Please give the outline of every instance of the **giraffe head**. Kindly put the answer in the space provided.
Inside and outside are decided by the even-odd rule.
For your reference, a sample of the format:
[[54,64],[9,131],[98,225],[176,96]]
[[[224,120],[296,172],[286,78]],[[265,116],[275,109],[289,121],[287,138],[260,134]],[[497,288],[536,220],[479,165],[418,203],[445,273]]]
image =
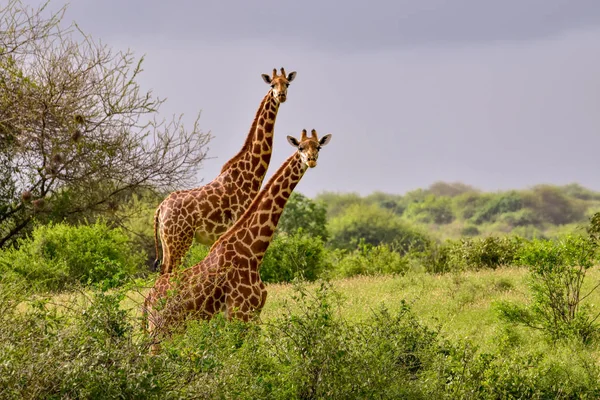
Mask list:
[[272,77],[266,74],[261,75],[264,81],[271,86],[272,90],[272,95],[275,100],[281,103],[285,102],[287,97],[287,89],[289,85],[294,79],[296,75],[295,71],[290,73],[286,76],[284,68],[281,68],[281,75],[277,75],[277,70],[273,69]]
[[307,131],[303,130],[300,140],[297,139],[291,136],[287,136],[288,143],[297,148],[302,160],[308,167],[313,168],[317,165],[317,160],[321,147],[329,143],[332,135],[328,134],[319,139],[318,139],[316,130],[312,129],[310,138],[307,135]]

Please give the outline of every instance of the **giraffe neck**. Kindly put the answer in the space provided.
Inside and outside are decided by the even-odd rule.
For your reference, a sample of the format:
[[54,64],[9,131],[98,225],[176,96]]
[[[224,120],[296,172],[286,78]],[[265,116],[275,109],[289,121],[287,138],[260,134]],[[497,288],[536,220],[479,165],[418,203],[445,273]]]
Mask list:
[[238,179],[239,174],[243,174],[244,179],[254,181],[252,187],[258,191],[266,173],[271,159],[274,127],[280,103],[275,100],[270,89],[263,99],[257,111],[248,135],[241,150],[222,167],[221,174],[228,173],[238,175],[234,178]]
[[298,153],[294,153],[282,165],[270,179],[245,212],[230,230],[219,241],[233,240],[243,242],[244,246],[248,247],[256,258],[259,265],[272,239],[280,217],[289,198],[294,189],[304,174],[307,168]]

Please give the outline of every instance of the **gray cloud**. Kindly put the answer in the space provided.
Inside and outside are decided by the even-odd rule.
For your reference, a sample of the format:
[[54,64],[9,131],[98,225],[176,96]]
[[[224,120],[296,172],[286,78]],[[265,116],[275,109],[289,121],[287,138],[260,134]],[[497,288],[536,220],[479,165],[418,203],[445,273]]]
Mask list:
[[[515,188],[546,182],[561,184],[577,182],[599,190],[600,107],[600,45],[599,2],[546,0],[498,1],[400,1],[392,4],[370,3],[370,9],[348,1],[342,10],[315,2],[280,2],[246,3],[192,2],[119,2],[77,1],[67,16],[76,19],[83,29],[117,48],[129,48],[147,56],[141,84],[162,97],[169,97],[163,113],[185,113],[188,123],[201,108],[201,127],[214,133],[210,154],[213,158],[205,163],[200,175],[207,181],[217,175],[222,164],[240,148],[266,87],[259,75],[281,66],[299,73],[278,116],[270,174],[293,151],[284,138],[304,128],[333,133],[331,144],[324,149],[317,168],[309,171],[297,189],[310,196],[325,190],[367,193],[377,190],[399,193],[428,185],[437,180],[460,181],[488,190]],[[393,24],[402,15],[405,22]]]
[[526,40],[555,35],[569,30],[600,26],[600,3],[596,0],[513,0],[493,1],[471,0],[434,0],[344,1],[308,0],[289,2],[278,0],[248,1],[244,0],[224,1],[186,1],[170,2],[158,0],[136,0],[124,1],[112,0],[94,1],[73,1],[70,14],[76,21],[85,18],[88,28],[103,36],[162,34],[182,40],[192,39],[197,41],[219,43],[250,39],[277,43],[282,46],[293,40],[309,46],[336,51],[352,51],[446,43],[467,43],[506,40]]

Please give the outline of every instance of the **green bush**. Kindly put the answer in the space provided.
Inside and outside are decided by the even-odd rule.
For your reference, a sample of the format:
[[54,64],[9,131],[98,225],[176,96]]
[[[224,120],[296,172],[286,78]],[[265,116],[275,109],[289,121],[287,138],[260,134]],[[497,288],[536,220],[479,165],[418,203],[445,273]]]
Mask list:
[[504,213],[499,217],[499,221],[507,224],[512,227],[518,227],[532,225],[537,225],[541,222],[533,211],[529,209],[519,209],[521,210],[510,212]]
[[119,305],[124,293],[117,292],[113,293],[93,292],[59,310],[45,298],[30,301],[31,296],[18,296],[22,288],[0,282],[0,308],[4,311],[0,316],[0,399],[97,398],[159,398],[158,392],[164,391],[157,377],[163,373],[161,359],[145,356],[144,342],[133,336],[135,323]]
[[182,268],[188,268],[193,266],[201,262],[208,254],[211,247],[203,245],[202,244],[194,243],[190,248],[186,254],[183,260],[182,264]]
[[323,271],[329,269],[326,250],[322,241],[319,237],[315,237],[305,234],[301,229],[292,235],[280,234],[275,237],[271,243],[265,254],[260,270],[261,279],[266,282],[290,282],[296,278],[301,278],[311,281],[317,279]]
[[407,398],[414,399],[497,398],[598,398],[600,394],[600,373],[594,352],[567,348],[564,353],[522,348],[517,344],[500,344],[497,353],[481,352],[468,340],[454,342],[444,338],[438,329],[431,329],[420,321],[404,300],[392,312],[382,305],[371,311],[369,316],[358,321],[345,319],[339,311],[344,299],[325,282],[313,286],[295,285],[294,295],[282,305],[279,313],[260,324],[229,321],[221,314],[209,321],[190,320],[169,340],[163,341],[161,354],[150,356],[148,337],[138,333],[139,322],[123,307],[126,291],[121,289],[104,292],[92,289],[80,292],[65,306],[58,306],[52,297],[34,296],[24,286],[0,280],[0,399],[57,398],[182,399],[195,398],[287,399],[318,398],[336,399]]
[[391,211],[397,215],[402,215],[405,209],[405,205],[402,200],[402,196],[380,192],[373,192],[373,193],[365,197],[364,200],[366,204],[374,204]]
[[335,258],[331,272],[332,277],[349,277],[357,275],[403,274],[409,270],[409,264],[408,259],[393,251],[386,245],[373,246],[362,243],[358,249],[351,252],[340,250],[333,252],[333,258]]
[[520,210],[523,206],[523,201],[521,197],[521,194],[515,191],[511,191],[509,192],[496,194],[489,197],[489,200],[477,208],[472,218],[477,225],[486,222],[494,222],[498,216],[505,213],[514,212]]
[[362,242],[375,246],[382,244],[390,245],[402,255],[412,249],[423,249],[429,244],[430,239],[426,233],[403,221],[391,211],[383,209],[375,205],[354,205],[347,208],[343,214],[329,221],[329,229],[331,237],[329,242],[334,248],[353,250]]
[[599,370],[594,360],[584,355],[576,355],[577,361],[567,360],[558,360],[539,350],[525,351],[518,349],[495,354],[480,352],[471,342],[463,341],[456,344],[444,342],[440,349],[426,387],[423,392],[428,393],[430,398],[465,399],[564,399],[597,398],[600,393]]
[[560,225],[583,220],[584,217],[585,207],[580,201],[571,199],[557,187],[546,185],[540,185],[533,188],[529,193],[524,196],[524,204],[532,210],[540,221],[546,221],[556,225]]
[[530,288],[534,298],[531,306],[526,306],[500,303],[499,308],[502,317],[510,322],[522,324],[545,331],[552,340],[568,337],[577,337],[587,342],[597,335],[600,327],[596,321],[596,316],[582,302],[597,286],[593,287],[589,293],[582,293],[583,284],[588,270],[594,265],[598,258],[598,247],[596,242],[585,236],[567,235],[555,240],[535,240],[523,247],[520,256],[521,264],[531,267]]
[[108,280],[115,284],[119,284],[125,279],[139,272],[145,258],[145,253],[132,251],[129,239],[120,229],[112,229],[103,222],[99,221],[92,225],[73,226],[62,224],[39,226],[34,229],[30,238],[20,240],[18,249],[8,249],[0,252],[0,272],[19,277],[43,290],[60,290],[74,284],[89,284]]
[[501,266],[505,266],[512,265],[517,259],[523,241],[520,237],[514,236],[506,236],[502,237],[490,236],[483,238],[477,238],[461,239],[452,246],[451,252],[451,260],[455,263],[462,266],[466,269],[473,269],[488,268],[495,269]]
[[479,228],[476,226],[472,225],[468,225],[464,227],[460,230],[461,236],[476,236],[480,234]]
[[453,252],[458,243],[451,240],[447,240],[442,243],[434,243],[424,250],[425,251],[411,253],[410,256],[423,266],[423,268],[427,273],[442,274],[458,270],[461,268],[456,263],[453,257]]
[[453,198],[455,213],[461,218],[465,220],[472,218],[482,205],[486,203],[491,196],[488,194],[484,194],[476,192],[466,192]]
[[277,231],[290,235],[294,234],[301,229],[304,233],[314,237],[320,237],[323,241],[327,241],[329,235],[327,231],[326,206],[320,201],[314,201],[297,192],[293,192],[286,205],[283,213],[277,225]]
[[416,202],[409,205],[404,214],[406,217],[415,219],[417,221],[424,223],[447,224],[452,222],[455,217],[453,213],[451,197],[429,195],[421,202]]

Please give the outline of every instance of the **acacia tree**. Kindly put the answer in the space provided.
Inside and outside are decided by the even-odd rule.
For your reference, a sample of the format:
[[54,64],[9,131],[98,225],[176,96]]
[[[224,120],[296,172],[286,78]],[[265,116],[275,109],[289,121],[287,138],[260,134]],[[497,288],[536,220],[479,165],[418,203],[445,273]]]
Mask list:
[[178,116],[168,120],[159,119],[159,109],[164,100],[142,90],[136,81],[141,71],[142,59],[136,60],[131,52],[115,52],[84,34],[75,23],[65,28],[62,22],[65,8],[56,13],[48,13],[45,6],[31,9],[19,0],[9,0],[8,4],[0,8],[0,247],[5,246],[30,229],[34,220],[75,220],[102,215],[115,210],[122,198],[143,189],[166,191],[179,186],[193,184],[197,171],[206,155],[210,135],[199,130],[197,117],[191,130],[186,130]]

